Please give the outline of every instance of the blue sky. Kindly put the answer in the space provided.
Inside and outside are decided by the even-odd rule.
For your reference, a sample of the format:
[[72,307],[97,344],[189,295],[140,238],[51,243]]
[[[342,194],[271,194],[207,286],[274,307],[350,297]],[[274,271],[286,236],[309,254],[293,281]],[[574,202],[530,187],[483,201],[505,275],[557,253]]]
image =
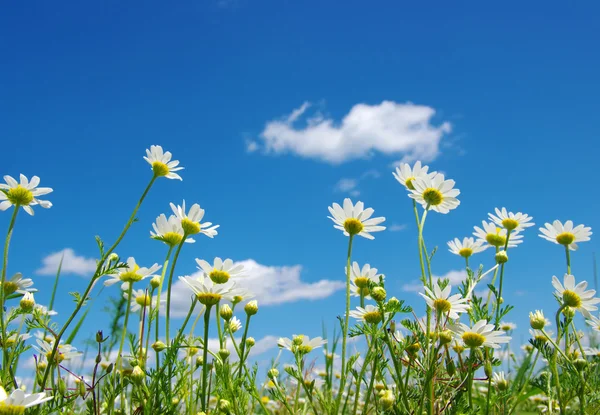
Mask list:
[[[444,243],[452,238],[467,236],[496,206],[531,214],[537,224],[567,218],[597,229],[597,122],[600,58],[596,51],[598,6],[591,3],[574,5],[543,2],[488,4],[370,4],[363,2],[206,1],[179,1],[176,6],[162,2],[30,2],[7,5],[0,16],[1,89],[0,132],[4,153],[1,174],[41,176],[43,186],[53,187],[51,210],[38,209],[35,218],[20,214],[11,247],[9,273],[20,271],[33,278],[40,292],[36,300],[47,303],[53,278],[36,273],[45,257],[69,247],[80,260],[73,269],[97,255],[94,234],[113,242],[151,175],[142,157],[149,145],[160,144],[183,163],[183,182],[160,180],[153,189],[130,233],[118,251],[123,257],[134,256],[142,266],[162,262],[166,248],[148,237],[152,221],[173,202],[196,202],[206,209],[206,219],[222,225],[216,239],[201,238],[183,251],[176,274],[195,272],[194,258],[212,259],[217,256],[256,261],[263,275],[301,279],[303,284],[287,291],[306,297],[316,281],[327,280],[330,288],[342,281],[347,241],[327,218],[327,206],[353,193],[400,231],[378,233],[374,241],[358,240],[353,259],[376,267],[387,276],[388,292],[423,310],[420,296],[402,289],[419,275],[414,220],[405,190],[392,178],[393,162],[424,155],[431,167],[446,173],[462,191],[460,207],[448,215],[431,214],[426,227],[427,245],[440,247],[433,266],[436,276],[461,269],[462,261],[448,252]],[[551,277],[565,270],[562,249],[537,237],[537,226],[525,232],[525,243],[514,251],[507,269],[506,298],[516,308],[509,317],[525,330],[527,313],[535,307],[553,311]],[[254,336],[320,335],[323,320],[331,330],[343,308],[343,292],[335,289],[322,299],[290,301],[261,307],[253,331]],[[384,135],[386,123],[403,127],[407,101],[430,113],[418,117],[428,148],[423,150],[411,129],[397,139]],[[592,280],[592,252],[599,250],[595,237],[572,256],[575,277]],[[65,274],[60,286],[63,300],[56,307],[63,319],[73,307],[65,292],[84,288],[87,277]],[[91,331],[106,328],[105,314],[98,311],[85,327]],[[283,122],[307,101],[312,104],[293,124]],[[352,109],[359,112],[354,125],[342,122]],[[357,187],[343,191],[338,184],[344,179]],[[0,230],[4,234],[10,217],[4,212]],[[490,252],[476,258],[491,266]],[[327,150],[332,139],[341,139],[340,146]],[[318,137],[307,125],[325,129]],[[383,102],[388,100],[393,109],[386,113]],[[266,281],[258,289],[271,292]]]

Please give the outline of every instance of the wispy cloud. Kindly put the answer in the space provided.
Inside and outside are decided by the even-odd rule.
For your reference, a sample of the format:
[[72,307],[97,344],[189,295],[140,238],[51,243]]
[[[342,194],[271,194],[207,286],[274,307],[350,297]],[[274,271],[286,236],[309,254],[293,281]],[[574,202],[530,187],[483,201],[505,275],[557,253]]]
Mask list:
[[388,229],[389,231],[394,232],[399,232],[404,230],[408,227],[407,226],[406,224],[401,224],[393,223]]
[[36,270],[35,273],[39,275],[55,275],[57,271],[62,257],[62,263],[61,274],[73,274],[81,276],[88,276],[96,270],[96,260],[92,258],[87,258],[76,254],[72,248],[66,248],[62,250],[51,254],[42,259],[42,267]]
[[[431,124],[436,111],[428,106],[384,101],[379,104],[373,105],[361,103],[354,105],[339,123],[318,113],[305,116],[311,104],[306,102],[281,119],[269,121],[259,136],[264,152],[274,154],[289,153],[334,164],[339,164],[353,159],[366,158],[377,152],[388,155],[401,155],[406,161],[420,159],[429,162],[438,156],[441,138],[452,130],[449,122],[444,122],[439,125]],[[302,126],[295,126],[303,116],[305,120]]]

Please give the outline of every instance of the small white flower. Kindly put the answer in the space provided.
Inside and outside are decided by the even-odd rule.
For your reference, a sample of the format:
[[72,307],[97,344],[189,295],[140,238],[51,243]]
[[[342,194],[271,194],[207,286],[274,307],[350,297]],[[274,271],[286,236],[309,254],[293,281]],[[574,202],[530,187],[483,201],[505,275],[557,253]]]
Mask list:
[[586,347],[584,350],[585,355],[591,356],[600,357],[600,350],[599,348]]
[[517,326],[515,323],[509,322],[500,322],[499,327],[501,330],[506,332],[514,330],[518,327]]
[[505,390],[508,386],[508,380],[505,375],[504,371],[499,371],[501,372],[494,373],[492,377],[492,382],[497,388],[501,390]]
[[422,166],[421,161],[416,161],[413,167],[406,163],[401,163],[399,167],[396,167],[396,171],[392,173],[396,180],[401,184],[409,191],[416,189],[414,188],[413,181],[418,178],[429,177],[433,177],[438,173],[434,172],[428,173],[429,166]]
[[385,221],[385,217],[370,218],[375,210],[371,208],[364,209],[364,203],[360,201],[354,205],[350,199],[346,198],[343,203],[343,209],[339,204],[335,203],[328,208],[331,215],[329,218],[335,223],[334,228],[342,230],[346,236],[353,235],[358,235],[370,239],[374,239],[371,233],[385,230],[385,226],[377,226],[381,223]]
[[201,275],[199,278],[195,279],[188,276],[178,278],[182,281],[191,289],[200,303],[206,306],[211,306],[215,305],[222,300],[233,300],[231,295],[234,284],[232,281],[222,284],[215,284],[212,280]]
[[448,284],[443,290],[440,287],[437,283],[433,285],[433,291],[427,287],[424,287],[426,294],[418,293],[423,297],[430,308],[436,311],[443,316],[447,315],[450,319],[454,320],[459,318],[459,313],[463,313],[470,309],[470,306],[467,299],[462,298],[460,294],[457,294],[450,296],[451,290],[451,285]]
[[511,336],[505,336],[504,331],[494,330],[494,324],[488,324],[486,320],[481,320],[474,324],[472,328],[462,323],[460,323],[452,328],[452,331],[456,333],[457,337],[462,341],[467,348],[489,347],[494,348],[500,348],[500,344],[507,343],[511,340]]
[[163,152],[162,146],[152,145],[149,150],[146,148],[146,155],[144,158],[150,165],[156,177],[165,177],[169,179],[176,179],[183,180],[176,172],[185,169],[179,165],[179,160],[171,160],[172,155],[169,151]]
[[541,232],[540,237],[556,244],[559,244],[570,247],[568,248],[573,251],[577,250],[578,246],[575,242],[582,242],[589,241],[592,234],[591,227],[586,227],[583,225],[573,226],[573,222],[570,220],[566,221],[564,225],[558,220],[556,220],[551,224],[546,222],[545,227],[539,228],[540,232]]
[[[151,299],[147,291],[142,289],[132,290],[132,296],[130,300],[130,306],[132,312],[136,312],[142,309],[142,307],[147,308],[152,304],[152,308],[155,309],[157,305],[157,296],[153,296]],[[127,293],[123,293],[123,296],[126,300],[128,297]],[[165,300],[161,299],[161,307],[165,302]]]
[[594,306],[600,302],[600,298],[594,298],[596,291],[594,290],[586,290],[588,282],[583,281],[576,285],[574,276],[569,274],[564,274],[564,286],[555,275],[554,277],[553,275],[552,284],[556,290],[555,294],[560,300],[562,304],[579,311],[588,319],[592,317],[590,312],[598,310],[598,307]]
[[[168,219],[165,214],[162,214],[157,217],[156,222],[152,224],[154,232],[151,231],[151,238],[161,241],[172,247],[178,245],[181,241],[184,235],[184,231],[179,218],[174,215],[170,215]],[[186,243],[193,243],[196,241],[191,238],[186,238]]]
[[381,311],[376,307],[370,304],[363,307],[357,307],[356,310],[350,310],[349,316],[370,324],[378,324],[383,318]]
[[32,279],[27,278],[23,278],[22,273],[15,273],[10,279],[5,281],[4,290],[5,295],[9,296],[14,293],[25,294],[28,292],[35,292],[39,291],[33,287],[32,289],[33,283]]
[[512,231],[521,231],[528,227],[536,225],[532,222],[531,222],[533,218],[526,214],[519,212],[515,213],[506,211],[508,210],[504,207],[501,209],[495,208],[496,215],[489,213],[488,215],[491,221],[495,223],[496,225],[501,226],[505,229]]
[[123,290],[128,289],[129,285],[147,278],[152,277],[155,272],[161,268],[161,266],[155,263],[152,267],[148,268],[144,267],[139,267],[132,256],[127,259],[127,266],[123,268],[116,274],[109,275],[107,280],[104,283],[105,286],[110,286],[118,282],[123,282],[122,287]]
[[299,352],[304,354],[308,353],[314,349],[322,346],[327,343],[327,340],[322,339],[321,337],[316,337],[310,340],[310,337],[302,335],[294,335],[292,339],[286,338],[279,338],[277,343],[280,348],[284,348],[293,352],[294,353]]
[[223,261],[220,257],[216,257],[213,262],[213,265],[204,260],[198,259],[195,260],[198,265],[198,269],[204,272],[206,276],[210,278],[215,284],[222,284],[228,282],[231,278],[235,279],[243,276],[244,268],[242,264],[236,264],[230,259],[226,259]]
[[474,242],[474,238],[470,237],[464,237],[461,243],[459,238],[454,238],[454,240],[447,242],[448,247],[450,252],[456,255],[458,255],[464,258],[468,258],[472,255],[483,251],[486,249],[483,245],[483,242],[479,240]]
[[586,321],[587,324],[593,328],[593,330],[600,332],[600,318],[590,315],[588,319]]
[[[82,355],[76,348],[68,344],[64,344],[60,343],[58,346],[55,358],[59,363],[65,360],[69,360],[75,357]],[[49,361],[54,345],[54,340],[48,342],[42,339],[37,338],[36,342],[39,346],[34,346],[37,351],[39,352]]]
[[240,320],[238,318],[234,316],[229,322],[229,328],[232,333],[234,333],[241,329],[242,328],[242,324]]
[[38,197],[51,193],[54,189],[38,187],[41,179],[37,176],[33,176],[30,182],[24,174],[20,174],[20,182],[18,182],[12,177],[6,174],[4,177],[6,184],[0,182],[0,210],[4,211],[11,206],[21,206],[30,215],[35,215],[32,206],[38,205],[44,208],[48,208],[52,207],[52,203],[48,201],[38,199]]
[[185,199],[181,206],[170,203],[171,208],[176,217],[180,220],[181,225],[184,231],[189,235],[200,233],[204,234],[209,237],[212,238],[218,234],[217,229],[221,225],[214,225],[210,222],[200,223],[205,213],[204,209],[201,209],[200,204],[194,204],[186,214],[186,210]]
[[460,202],[456,197],[460,194],[460,190],[454,188],[455,183],[454,180],[446,180],[443,174],[439,173],[432,177],[426,176],[416,178],[412,183],[415,189],[408,196],[414,199],[426,209],[432,210],[440,213],[445,214],[459,206]]
[[[507,230],[502,228],[497,227],[495,223],[491,222],[482,221],[483,229],[476,226],[474,228],[475,232],[473,234],[477,239],[477,241],[482,243],[484,249],[491,247],[500,248],[505,247],[507,235]],[[516,231],[512,231],[509,239],[508,248],[515,247],[522,242],[523,236]]]
[[9,396],[3,387],[0,385],[0,408],[10,406],[16,409],[15,413],[22,413],[24,412],[19,412],[17,408],[24,410],[26,408],[41,404],[52,399],[52,396],[47,397],[45,392],[32,394],[26,394],[22,389],[15,389]]

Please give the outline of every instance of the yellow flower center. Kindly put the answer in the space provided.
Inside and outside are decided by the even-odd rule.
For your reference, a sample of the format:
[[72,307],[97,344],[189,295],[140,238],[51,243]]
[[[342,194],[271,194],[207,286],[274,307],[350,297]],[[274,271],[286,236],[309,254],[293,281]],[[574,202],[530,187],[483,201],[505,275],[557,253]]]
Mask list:
[[406,187],[410,190],[415,190],[415,188],[413,184],[412,183],[415,179],[415,177],[410,177],[406,179],[405,182]]
[[221,270],[214,269],[210,272],[209,276],[212,281],[216,284],[222,284],[226,283],[230,279],[230,275],[228,272]]
[[302,344],[303,342],[303,335],[297,335],[296,337],[295,335],[292,341],[292,344],[297,346]]
[[563,300],[564,304],[570,307],[576,308],[580,307],[582,303],[581,299],[579,295],[573,291],[569,290],[565,290],[563,293]]
[[[263,404],[267,404],[270,400],[268,396],[263,396],[261,397],[261,401]],[[273,385],[270,387],[274,387],[275,386],[274,383],[271,381],[268,382],[273,383]]]
[[25,406],[13,405],[8,405],[3,402],[0,402],[0,415],[20,415],[24,414],[25,410]]
[[4,291],[6,295],[9,295],[13,293],[16,292],[19,287],[18,284],[12,281],[7,281],[5,282]]
[[364,288],[357,287],[356,291],[358,295],[363,295],[361,296],[366,297],[369,295],[370,295],[370,291],[368,287],[364,287]]
[[168,232],[163,235],[159,237],[155,238],[162,241],[168,245],[173,247],[181,243],[183,236],[178,233],[174,232]]
[[478,333],[472,332],[466,332],[462,335],[462,339],[466,346],[470,348],[476,348],[482,346],[485,341],[485,337]]
[[363,315],[363,319],[368,323],[373,324],[377,324],[382,320],[382,316],[380,311],[376,310],[378,311],[374,311],[368,312]]
[[364,226],[361,221],[355,218],[349,218],[345,220],[344,224],[344,228],[348,234],[352,235],[356,235],[363,231],[364,227]]
[[420,343],[414,343],[410,345],[409,345],[406,350],[407,352],[408,353],[412,355],[416,354],[420,349]]
[[189,347],[187,351],[189,356],[193,356],[197,354],[199,350],[198,348],[194,347]]
[[145,294],[145,295],[136,296],[135,301],[139,306],[146,307],[150,305],[151,303],[151,299],[149,295]]
[[[55,357],[55,360],[59,363],[61,363],[65,358],[63,354],[57,351],[57,353]],[[49,362],[52,354],[52,352],[51,351],[46,353],[46,357]]]
[[556,236],[556,241],[560,244],[564,245],[568,245],[572,244],[575,240],[575,237],[573,233],[568,232],[564,232],[559,234]]
[[357,287],[362,288],[368,287],[368,285],[369,279],[366,277],[358,277],[354,279],[354,282]]
[[30,204],[33,200],[33,195],[31,191],[25,188],[18,184],[15,188],[10,188],[7,193],[7,197],[10,202],[14,205],[26,206]]
[[436,206],[442,203],[443,199],[443,195],[442,194],[438,189],[432,188],[429,188],[425,189],[422,196],[425,202],[431,206]]
[[465,349],[462,345],[458,344],[456,344],[452,347],[455,352],[459,354],[462,353]]
[[512,326],[508,325],[503,325],[499,328],[503,331],[508,331],[512,330]]
[[235,295],[237,296],[234,296],[232,300],[233,300],[233,303],[238,303],[242,301],[243,301],[243,297],[239,295]]
[[297,349],[299,353],[303,354],[307,354],[311,352],[313,348],[311,346],[307,345],[301,345],[300,347],[299,345]]
[[201,226],[199,222],[195,222],[187,218],[183,218],[181,222],[182,227],[185,233],[189,235],[198,234],[201,230]]
[[469,258],[473,253],[473,250],[470,248],[463,248],[458,251],[459,255],[465,258]]
[[511,218],[507,218],[501,221],[504,228],[511,231],[515,229],[519,226],[519,222],[516,220]]
[[436,311],[440,314],[444,314],[448,313],[451,309],[451,304],[448,300],[444,299],[437,299],[435,300],[434,301],[434,307]]
[[197,293],[196,296],[199,302],[204,305],[209,305],[211,306],[217,304],[222,298],[221,294],[215,293]]
[[170,171],[167,165],[166,164],[159,161],[156,161],[152,163],[152,169],[155,175],[155,176],[160,177],[168,175]]
[[548,339],[543,335],[536,335],[535,338],[535,340],[537,340],[543,343],[546,343]]
[[505,245],[506,243],[506,237],[500,234],[500,230],[501,229],[497,228],[495,233],[488,233],[486,236],[486,241],[492,246],[497,247],[501,247]]

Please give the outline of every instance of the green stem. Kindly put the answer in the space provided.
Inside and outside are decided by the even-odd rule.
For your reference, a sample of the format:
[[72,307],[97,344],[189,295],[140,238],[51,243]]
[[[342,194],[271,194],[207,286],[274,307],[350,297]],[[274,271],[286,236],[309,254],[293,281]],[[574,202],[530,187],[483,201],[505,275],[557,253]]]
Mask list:
[[[160,302],[164,279],[168,266],[169,260],[174,246],[169,246],[169,248],[165,260],[163,264],[157,296],[157,316],[155,326],[155,342],[159,342],[159,337],[160,307]],[[160,363],[160,356],[159,351],[155,351],[156,355],[156,370],[159,371]]]
[[566,256],[567,268],[567,274],[571,274],[571,268],[570,257],[570,253],[569,246],[567,245],[565,245]]
[[166,343],[169,347],[170,339],[170,315],[171,297],[172,281],[176,264],[182,247],[188,235],[184,233],[183,237],[180,243],[179,243],[175,252],[173,262],[171,266],[169,276],[167,288],[167,293],[166,316]]
[[202,374],[202,411],[206,412],[209,399],[206,395],[208,383],[207,374],[208,376],[208,347],[209,349],[208,340],[209,331],[210,315],[210,310],[213,305],[207,304],[204,319],[204,334],[203,351]]
[[241,342],[240,349],[241,354],[239,364],[239,371],[238,376],[239,378],[242,374],[242,368],[244,368],[245,357],[245,349],[247,336],[249,328],[250,320],[251,315],[247,314],[246,323],[244,329],[244,331]]
[[9,374],[7,362],[7,339],[5,327],[4,315],[5,293],[4,289],[6,280],[9,247],[15,223],[20,206],[18,204],[14,206],[14,210],[10,221],[4,246],[1,280],[0,287],[0,325],[3,354],[3,358],[2,371],[7,373],[3,373],[2,379],[4,379],[7,374]]
[[221,326],[220,315],[220,303],[216,303],[216,317],[217,327],[219,342],[220,349],[223,349],[223,342],[224,344],[223,338],[223,334]]

